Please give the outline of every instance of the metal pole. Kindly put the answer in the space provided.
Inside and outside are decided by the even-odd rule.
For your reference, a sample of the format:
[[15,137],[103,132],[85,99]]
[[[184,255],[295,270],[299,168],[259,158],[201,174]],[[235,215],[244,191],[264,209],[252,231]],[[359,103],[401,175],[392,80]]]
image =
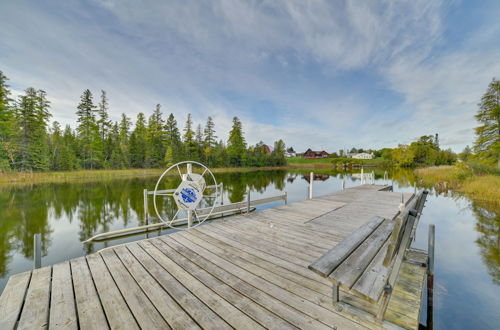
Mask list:
[[34,234],[34,269],[40,268],[41,266],[41,234],[37,233],[39,234]]
[[149,190],[145,189],[143,191],[144,212],[144,218],[147,226],[149,224],[148,219],[148,191]]
[[221,205],[224,205],[224,200],[223,202],[224,194],[224,186],[222,182],[221,184]]
[[247,215],[250,211],[250,189],[248,189],[247,194]]
[[312,199],[313,193],[313,184],[314,176],[313,172],[310,172],[310,176],[309,189],[309,194],[308,198],[311,199]]
[[[187,210],[187,216],[188,228],[192,227],[192,221],[193,223],[192,216],[192,212],[191,210]],[[191,163],[187,163],[187,169],[186,178],[187,180],[187,176],[192,173],[192,165]]]
[[434,257],[435,235],[435,225],[430,223],[429,227],[428,248],[428,264],[427,287],[427,329],[433,329],[433,293],[434,271]]

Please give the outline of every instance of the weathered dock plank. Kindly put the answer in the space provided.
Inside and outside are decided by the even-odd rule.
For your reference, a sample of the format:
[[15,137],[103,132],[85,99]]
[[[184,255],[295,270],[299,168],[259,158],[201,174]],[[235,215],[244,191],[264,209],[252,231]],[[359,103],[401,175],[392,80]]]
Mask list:
[[[360,298],[340,290],[340,299],[353,306],[339,311],[332,302],[332,285],[329,280],[309,270],[308,265],[336,246],[358,228],[375,216],[393,220],[398,212],[402,194],[385,191],[386,186],[364,185],[317,198],[244,215],[235,216],[184,231],[109,248],[97,253],[11,277],[0,299],[0,328],[5,329],[39,328],[92,329],[136,329],[140,328],[185,329],[257,329],[261,328],[280,329],[356,329],[381,327],[362,314],[355,312],[353,308],[360,307],[375,315],[377,309]],[[414,328],[418,321],[423,284],[423,267],[404,263],[386,312],[385,320],[401,327]],[[368,248],[350,257],[354,268],[359,263],[382,258],[389,244],[385,241],[391,222],[374,229],[383,239],[378,240],[376,235],[364,243]],[[384,282],[375,275],[352,273],[366,292],[372,287],[378,288]],[[407,202],[413,194],[404,194],[403,198]],[[384,269],[375,269],[373,273],[384,273]]]

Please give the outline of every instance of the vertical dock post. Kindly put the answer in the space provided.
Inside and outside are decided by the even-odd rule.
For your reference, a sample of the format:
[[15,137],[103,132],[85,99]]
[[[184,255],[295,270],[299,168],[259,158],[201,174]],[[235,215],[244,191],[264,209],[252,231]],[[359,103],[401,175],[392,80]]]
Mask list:
[[418,193],[417,192],[416,182],[414,182],[414,194]]
[[434,223],[429,225],[428,248],[428,263],[427,286],[427,329],[433,330],[433,293],[434,271],[434,258],[435,236],[435,227]]
[[33,268],[36,269],[40,268],[41,266],[41,234],[37,233],[39,234],[34,234],[34,264]]
[[250,211],[250,188],[248,188],[247,193],[247,215]]
[[312,199],[313,193],[313,184],[314,176],[313,172],[310,172],[309,188],[308,195],[308,199]]
[[286,206],[288,203],[288,195],[286,191],[284,193],[284,202]]
[[[191,210],[187,210],[187,216],[188,228],[192,227],[193,219],[192,220],[193,215]],[[187,171],[186,176],[189,176],[189,174],[192,174],[192,165],[191,163],[187,163]]]
[[143,190],[143,194],[144,212],[144,218],[147,226],[149,224],[148,213],[149,215],[148,206],[148,190],[146,189]]
[[365,184],[364,183],[364,179],[365,181],[364,176],[364,169],[365,168],[361,167],[361,185]]
[[342,185],[342,190],[345,190],[345,178],[343,178]]
[[223,201],[224,195],[224,186],[222,181],[221,186],[221,205],[224,205],[224,199]]
[[371,174],[372,174],[372,185],[376,184],[375,183],[375,175],[373,170]]

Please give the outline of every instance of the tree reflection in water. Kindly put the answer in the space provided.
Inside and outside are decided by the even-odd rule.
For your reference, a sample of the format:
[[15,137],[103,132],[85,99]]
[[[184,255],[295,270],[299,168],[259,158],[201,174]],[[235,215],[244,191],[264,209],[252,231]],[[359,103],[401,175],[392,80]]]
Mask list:
[[[65,230],[74,231],[80,242],[73,242],[83,254],[93,252],[94,246],[79,243],[96,234],[125,227],[145,224],[143,205],[143,189],[153,190],[157,178],[138,178],[91,183],[42,184],[38,185],[18,187],[13,186],[0,188],[0,274],[2,278],[27,269],[11,269],[14,256],[21,256],[31,261],[33,254],[33,234],[41,233],[43,254],[45,257],[53,241],[60,240],[61,230],[61,223],[69,223],[70,228]],[[282,170],[215,174],[217,181],[224,183],[225,204],[244,201],[248,189],[257,194],[263,193],[269,188],[284,192],[286,185],[306,185],[309,171],[297,171],[292,173]],[[476,219],[476,230],[479,235],[476,241],[482,258],[494,283],[500,285],[500,207],[471,202],[470,207]],[[327,171],[316,171],[315,179],[334,183],[342,179],[358,180],[351,177],[349,172]],[[399,183],[400,187],[411,188],[416,181],[412,171],[394,170],[388,175]],[[159,203],[159,210],[169,218],[173,217],[177,209],[172,198],[162,198]],[[167,179],[160,189],[169,188],[178,184],[179,177]],[[379,183],[391,183],[383,182],[384,170],[375,170],[375,176]],[[457,195],[445,190],[438,191],[432,190],[432,194],[442,195],[447,197]],[[148,198],[150,214],[154,215],[152,198]]]

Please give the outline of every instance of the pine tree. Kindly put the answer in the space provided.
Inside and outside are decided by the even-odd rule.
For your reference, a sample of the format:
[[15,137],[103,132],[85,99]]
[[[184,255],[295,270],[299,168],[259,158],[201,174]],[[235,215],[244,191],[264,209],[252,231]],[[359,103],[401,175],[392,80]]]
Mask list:
[[204,162],[204,142],[201,124],[198,124],[196,131],[195,141],[196,147],[196,155],[195,160],[199,161],[200,162]]
[[494,163],[496,162],[499,169],[500,169],[500,81],[494,78],[489,85],[487,91],[483,96],[480,103],[478,104],[479,108],[475,117],[481,126],[476,127],[475,132],[477,136],[474,147],[476,154],[488,162]]
[[87,89],[83,93],[81,97],[81,101],[77,108],[77,122],[79,123],[77,130],[78,137],[80,144],[79,149],[82,165],[83,168],[90,169],[98,168],[102,165],[103,155],[103,144],[96,118],[96,107],[93,103],[93,97],[91,91]]
[[105,90],[101,90],[101,94],[100,101],[98,107],[98,112],[99,118],[97,122],[99,131],[99,135],[101,136],[101,140],[104,141],[106,138],[109,130],[111,126],[111,122],[109,119],[108,111],[109,107],[109,104]]
[[[170,113],[165,126],[166,138],[166,145],[165,164],[172,164],[183,159],[183,155],[182,144],[178,127],[177,126],[177,122],[174,117],[173,113]],[[170,146],[170,151],[168,150]]]
[[61,148],[56,161],[56,165],[59,170],[71,170],[79,168],[79,161],[77,157],[76,152],[78,144],[77,145],[76,137],[69,125],[66,125],[63,135],[62,140]]
[[161,107],[158,103],[154,112],[150,117],[148,123],[146,138],[146,162],[148,167],[159,167],[163,164],[164,160],[165,152],[165,140],[166,140],[164,128],[164,122],[162,118]]
[[130,140],[130,148],[131,166],[139,168],[140,167],[145,167],[146,151],[146,135],[147,131],[145,117],[143,113],[139,113],[136,122],[135,127],[131,135]]
[[123,161],[124,167],[129,167],[130,165],[130,133],[131,121],[123,112],[122,117],[120,124],[119,139],[119,146],[121,150]]
[[29,170],[49,170],[49,156],[47,132],[48,121],[51,115],[49,114],[50,103],[46,98],[46,93],[42,90],[36,90],[33,88],[28,88],[23,95],[19,97],[16,113],[20,127],[20,131],[17,137],[19,146],[18,155],[19,169],[24,171]]
[[241,121],[237,117],[233,117],[233,123],[232,128],[229,134],[228,144],[227,149],[227,153],[229,158],[229,162],[231,166],[242,166],[246,165],[246,143],[243,134]]
[[187,160],[193,160],[196,156],[196,152],[195,133],[192,128],[193,123],[192,122],[192,117],[190,113],[189,112],[187,120],[185,125],[183,139],[185,154]]
[[205,127],[204,130],[204,139],[205,147],[213,148],[217,142],[217,137],[215,134],[215,128],[214,130],[215,125],[211,116],[209,116]]
[[16,146],[13,140],[13,137],[15,133],[15,123],[14,110],[11,104],[13,100],[9,97],[11,93],[7,84],[7,77],[0,70],[0,171],[10,170],[14,160],[14,155],[16,150]]

